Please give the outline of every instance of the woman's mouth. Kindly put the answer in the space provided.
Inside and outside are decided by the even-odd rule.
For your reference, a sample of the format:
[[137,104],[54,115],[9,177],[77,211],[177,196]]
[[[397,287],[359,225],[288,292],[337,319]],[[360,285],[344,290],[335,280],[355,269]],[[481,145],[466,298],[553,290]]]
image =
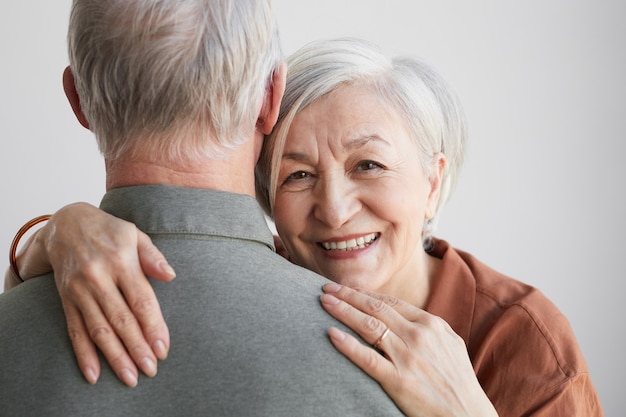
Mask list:
[[380,233],[372,233],[367,235],[356,238],[343,241],[321,242],[320,244],[325,250],[330,251],[349,251],[361,249],[365,248],[373,243],[380,235]]

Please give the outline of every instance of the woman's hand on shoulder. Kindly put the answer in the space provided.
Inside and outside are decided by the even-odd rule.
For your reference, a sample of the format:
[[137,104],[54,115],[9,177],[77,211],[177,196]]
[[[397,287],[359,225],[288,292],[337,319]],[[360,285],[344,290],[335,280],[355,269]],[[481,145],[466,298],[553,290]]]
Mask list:
[[353,336],[336,328],[329,329],[330,339],[336,348],[377,381],[403,412],[409,416],[497,416],[497,412],[482,389],[475,374],[464,342],[444,320],[412,305],[391,296],[353,289],[335,284],[326,284],[321,300],[324,308],[332,315],[360,335],[370,346],[364,345]]
[[67,206],[56,212],[41,231],[41,245],[54,270],[56,283],[66,316],[69,333],[81,371],[89,383],[96,383],[100,373],[100,365],[96,350],[97,345],[121,381],[130,386],[136,385],[138,378],[137,365],[147,376],[154,376],[157,371],[157,360],[166,358],[170,344],[169,333],[152,287],[145,275],[161,281],[171,281],[176,275],[159,250],[153,245],[149,237],[130,223],[112,216],[86,203],[75,203]]

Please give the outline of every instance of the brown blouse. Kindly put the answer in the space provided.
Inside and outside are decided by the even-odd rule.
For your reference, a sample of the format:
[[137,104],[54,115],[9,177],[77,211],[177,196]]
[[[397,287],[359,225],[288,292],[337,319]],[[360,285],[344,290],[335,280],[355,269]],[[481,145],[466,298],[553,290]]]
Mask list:
[[588,417],[603,416],[601,405],[576,339],[568,321],[552,302],[537,289],[494,271],[467,253],[453,248],[445,241],[434,239],[430,255],[442,259],[440,272],[432,284],[431,293],[426,306],[427,311],[444,319],[464,340],[479,381],[501,417],[512,416]]

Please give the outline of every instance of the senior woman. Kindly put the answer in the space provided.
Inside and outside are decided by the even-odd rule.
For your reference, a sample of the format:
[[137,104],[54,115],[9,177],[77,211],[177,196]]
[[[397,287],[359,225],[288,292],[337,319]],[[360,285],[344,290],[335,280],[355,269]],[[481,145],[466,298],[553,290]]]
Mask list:
[[[272,218],[291,260],[336,282],[323,287],[322,307],[357,333],[366,344],[348,332],[335,328],[328,330],[332,344],[377,381],[408,416],[504,415],[508,416],[601,416],[602,410],[576,339],[565,317],[538,290],[499,273],[432,235],[440,213],[455,183],[463,159],[466,131],[461,106],[442,77],[422,63],[409,59],[388,60],[374,45],[353,39],[313,42],[290,57],[286,92],[277,126],[264,145],[257,169],[258,200]],[[48,257],[66,284],[59,287],[64,302],[85,306],[78,310],[102,309],[107,317],[127,317],[132,310],[138,317],[127,326],[113,326],[120,339],[137,360],[141,338],[148,347],[155,337],[154,302],[145,280],[137,273],[140,260],[147,274],[158,279],[172,278],[161,255],[133,225],[114,219],[89,206],[83,205],[62,208],[19,257],[18,267],[29,275],[48,269]],[[129,305],[149,307],[108,312],[106,297],[129,297]],[[94,258],[103,269],[94,271]],[[93,331],[87,316],[85,325]]]

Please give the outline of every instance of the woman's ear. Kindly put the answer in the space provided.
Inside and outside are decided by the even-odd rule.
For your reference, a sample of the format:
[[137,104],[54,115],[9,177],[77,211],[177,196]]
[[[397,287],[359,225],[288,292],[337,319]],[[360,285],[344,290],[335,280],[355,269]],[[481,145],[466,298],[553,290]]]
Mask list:
[[79,97],[75,86],[75,82],[73,74],[69,66],[64,70],[63,77],[63,85],[64,91],[74,113],[80,124],[87,129],[90,129],[88,120],[86,118],[82,110]]
[[440,197],[443,174],[447,163],[445,155],[443,153],[439,153],[433,156],[431,168],[432,167],[431,175],[429,176],[430,190],[428,197],[425,214],[426,219],[432,219],[435,215]]
[[257,127],[264,135],[269,135],[277,122],[280,110],[281,103],[285,89],[286,81],[287,66],[285,62],[282,62],[272,76],[272,79],[266,89],[265,95],[261,109],[258,116]]

